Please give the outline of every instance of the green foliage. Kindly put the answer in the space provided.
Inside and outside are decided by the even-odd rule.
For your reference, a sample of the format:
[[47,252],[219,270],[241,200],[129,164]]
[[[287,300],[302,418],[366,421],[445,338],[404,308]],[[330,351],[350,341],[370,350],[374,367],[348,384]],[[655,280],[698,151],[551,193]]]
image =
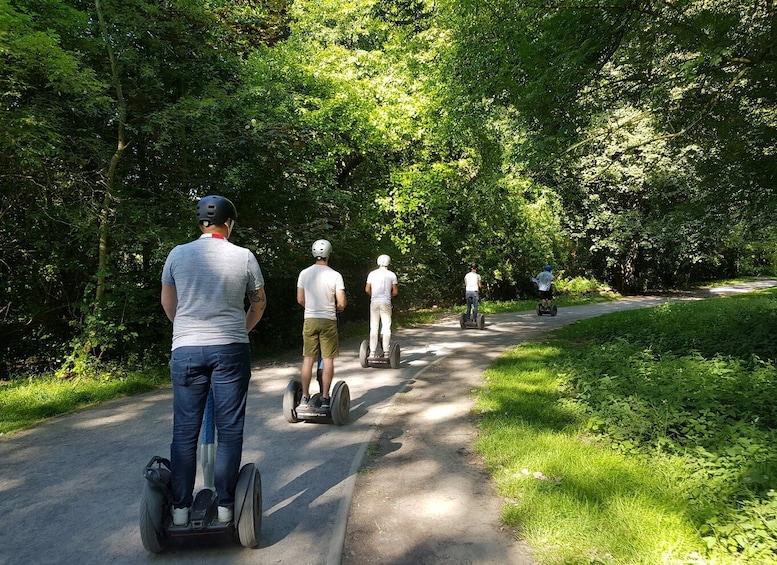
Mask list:
[[682,558],[704,549],[692,523],[684,516],[685,504],[682,499],[682,489],[666,478],[676,476],[668,465],[643,462],[614,451],[604,450],[587,438],[583,428],[588,416],[581,405],[565,402],[561,385],[565,378],[554,370],[553,361],[565,356],[565,343],[523,344],[499,358],[485,374],[485,387],[479,390],[476,406],[484,432],[480,436],[477,447],[495,478],[505,502],[502,518],[506,524],[519,529],[538,562],[551,564],[574,563],[682,563]]
[[556,291],[563,294],[570,293],[585,294],[603,291],[605,292],[610,290],[607,286],[594,279],[585,277],[575,277],[567,279],[560,275],[553,283]]
[[661,306],[648,310],[623,312],[575,323],[555,332],[546,344],[525,344],[499,359],[488,371],[476,405],[485,431],[478,444],[508,501],[503,518],[522,531],[544,563],[585,562],[592,555],[611,555],[599,563],[769,563],[777,559],[774,522],[777,463],[773,448],[777,435],[776,383],[777,291],[752,295]]
[[[352,306],[345,313],[346,322],[365,317],[364,279],[379,253],[389,253],[400,278],[399,308],[460,304],[462,278],[470,261],[479,262],[487,300],[501,301],[532,294],[529,278],[548,261],[571,277],[597,278],[621,290],[681,286],[725,272],[774,272],[773,176],[774,112],[773,63],[768,55],[771,20],[764,16],[764,3],[729,2],[713,6],[698,0],[651,8],[654,21],[629,2],[610,5],[560,2],[548,9],[523,2],[444,2],[391,0],[266,2],[101,0],[107,45],[91,2],[56,0],[5,0],[0,11],[0,101],[0,184],[4,198],[0,206],[0,279],[6,299],[0,307],[0,376],[7,376],[26,364],[52,367],[82,346],[105,361],[143,352],[161,363],[170,328],[158,305],[159,273],[168,250],[196,236],[191,211],[195,198],[216,191],[233,198],[241,214],[234,241],[255,250],[268,280],[268,311],[251,339],[265,351],[298,344],[300,315],[293,291],[298,271],[309,263],[309,242],[325,236],[335,243],[333,265],[344,273]],[[109,177],[120,124],[119,86],[127,110],[116,173]],[[107,220],[106,254],[100,255],[98,233]],[[104,293],[96,305],[95,280]],[[119,63],[112,69],[108,44]]]
[[596,433],[614,449],[637,457],[678,459],[683,462],[685,497],[692,502],[693,514],[703,532],[711,555],[734,554],[758,563],[776,559],[773,523],[776,459],[771,447],[777,438],[777,410],[771,400],[777,392],[777,374],[775,340],[777,336],[777,296],[773,292],[754,297],[738,297],[695,304],[682,304],[609,317],[604,324],[582,322],[558,335],[583,341],[569,349],[557,367],[569,380],[569,400],[589,413],[587,430]]
[[622,0],[610,3],[563,1],[551,5],[497,0],[484,7],[480,1],[443,2],[443,20],[450,25],[452,39],[446,54],[451,73],[465,84],[473,98],[490,100],[508,110],[516,137],[510,161],[523,164],[524,174],[547,185],[562,196],[580,265],[624,291],[681,285],[690,281],[735,274],[742,265],[749,271],[747,247],[753,242],[773,239],[775,159],[771,158],[777,134],[774,119],[777,102],[775,95],[774,20],[770,2],[685,0],[678,3],[645,6]]
[[136,358],[131,360],[136,368],[132,370],[127,370],[117,366],[93,363],[78,374],[42,375],[32,378],[7,382],[0,389],[0,434],[8,433],[35,425],[43,419],[71,412],[80,408],[116,398],[146,392],[162,386],[168,379],[166,369],[142,367]]

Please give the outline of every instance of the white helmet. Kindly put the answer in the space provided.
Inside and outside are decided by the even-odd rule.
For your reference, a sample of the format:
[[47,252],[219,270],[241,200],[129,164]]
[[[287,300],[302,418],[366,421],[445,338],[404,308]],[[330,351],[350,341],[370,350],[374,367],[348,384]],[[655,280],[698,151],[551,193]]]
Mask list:
[[321,239],[314,242],[312,246],[312,256],[318,260],[321,259],[325,259],[329,257],[332,250],[332,246],[329,240]]
[[388,267],[390,263],[391,259],[390,259],[389,255],[383,254],[377,258],[377,265],[380,267]]

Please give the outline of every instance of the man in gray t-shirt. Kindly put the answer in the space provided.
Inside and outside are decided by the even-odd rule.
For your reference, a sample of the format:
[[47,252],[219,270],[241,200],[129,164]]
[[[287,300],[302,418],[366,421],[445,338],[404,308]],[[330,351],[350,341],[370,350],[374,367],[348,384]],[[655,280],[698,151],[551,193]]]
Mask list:
[[[176,247],[169,253],[162,272],[161,304],[174,326],[170,367],[173,393],[174,420],[170,462],[171,466],[172,516],[174,525],[188,524],[196,473],[197,442],[208,395],[212,390],[214,403],[214,418],[218,436],[214,475],[218,501],[218,520],[224,524],[232,521],[234,514],[234,497],[241,460],[247,391],[252,368],[248,333],[262,317],[266,304],[263,275],[253,252],[228,242],[237,216],[233,202],[216,195],[203,197],[197,204],[197,217],[202,235],[196,240]],[[243,309],[246,296],[249,304],[248,310]]]

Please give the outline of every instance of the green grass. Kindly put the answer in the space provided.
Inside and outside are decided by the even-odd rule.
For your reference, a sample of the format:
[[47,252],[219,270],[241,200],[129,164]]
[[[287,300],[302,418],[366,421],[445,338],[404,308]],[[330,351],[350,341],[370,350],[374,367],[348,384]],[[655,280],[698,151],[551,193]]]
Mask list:
[[478,447],[506,500],[502,516],[535,550],[535,557],[541,564],[761,564],[777,562],[777,407],[777,290],[768,292],[619,313],[579,322],[557,331],[546,341],[521,345],[502,356],[487,372],[474,409],[480,413],[482,432]]
[[168,374],[145,372],[125,372],[114,368],[110,371],[93,372],[88,376],[67,377],[63,378],[52,375],[44,375],[9,381],[0,387],[0,434],[5,434],[34,426],[47,418],[72,412],[78,409],[116,398],[133,395],[155,389],[169,382]]

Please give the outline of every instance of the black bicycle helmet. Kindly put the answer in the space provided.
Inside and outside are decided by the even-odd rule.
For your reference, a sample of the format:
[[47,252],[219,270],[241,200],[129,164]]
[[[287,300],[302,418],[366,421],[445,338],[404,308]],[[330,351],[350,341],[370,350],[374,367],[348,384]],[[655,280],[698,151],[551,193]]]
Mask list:
[[206,221],[214,225],[224,225],[228,219],[236,220],[237,216],[237,211],[233,203],[228,199],[222,196],[216,195],[208,195],[199,200],[197,204],[197,216],[198,222]]

